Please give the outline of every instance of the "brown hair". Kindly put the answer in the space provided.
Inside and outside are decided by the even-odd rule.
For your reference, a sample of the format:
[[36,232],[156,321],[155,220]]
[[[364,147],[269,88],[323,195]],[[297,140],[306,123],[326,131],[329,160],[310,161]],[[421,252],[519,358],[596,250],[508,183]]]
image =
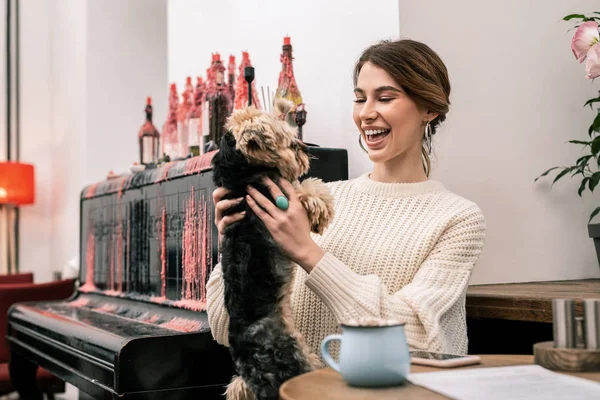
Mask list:
[[[451,89],[446,66],[438,55],[429,47],[422,43],[407,39],[395,41],[383,41],[365,49],[355,66],[353,77],[354,86],[357,85],[358,76],[364,64],[368,62],[386,71],[417,104],[430,112],[439,114],[430,124],[432,137],[436,132],[438,127],[446,118],[450,103],[449,98]],[[431,170],[431,164],[428,152],[423,145],[422,150],[423,167],[428,177]]]

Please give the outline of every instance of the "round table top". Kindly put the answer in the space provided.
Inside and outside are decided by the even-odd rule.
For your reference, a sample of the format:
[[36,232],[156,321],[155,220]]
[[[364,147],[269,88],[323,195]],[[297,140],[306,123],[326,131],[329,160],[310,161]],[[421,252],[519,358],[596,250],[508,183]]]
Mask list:
[[[387,400],[403,398],[418,400],[434,400],[449,399],[444,396],[408,382],[401,386],[386,388],[378,388],[370,389],[349,387],[340,375],[329,367],[295,377],[284,383],[280,389],[280,400],[312,400],[316,399],[329,400]],[[460,369],[524,365],[533,365],[533,355],[481,355],[481,364],[463,367]],[[600,382],[600,373],[595,372],[587,373],[566,373],[570,375]],[[420,372],[429,372],[445,370],[440,368],[411,365],[411,373]]]

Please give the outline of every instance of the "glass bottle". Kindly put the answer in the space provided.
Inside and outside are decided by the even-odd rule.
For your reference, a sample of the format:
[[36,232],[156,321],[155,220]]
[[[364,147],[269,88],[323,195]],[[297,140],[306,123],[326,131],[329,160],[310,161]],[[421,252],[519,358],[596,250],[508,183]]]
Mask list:
[[193,156],[197,156],[204,153],[203,128],[203,113],[205,90],[205,85],[202,77],[197,77],[197,82],[194,94],[194,100],[192,108],[190,110],[188,120],[188,145],[189,153]]
[[138,133],[140,153],[140,164],[147,165],[154,165],[158,164],[159,156],[160,134],[152,122],[153,112],[152,101],[151,97],[147,97],[147,104],[145,108],[146,120],[140,129]]
[[179,149],[177,125],[177,117],[179,105],[179,100],[177,92],[176,84],[172,83],[170,86],[169,103],[167,118],[163,126],[162,133],[162,144],[163,148],[162,151],[169,159],[173,160],[179,157]]

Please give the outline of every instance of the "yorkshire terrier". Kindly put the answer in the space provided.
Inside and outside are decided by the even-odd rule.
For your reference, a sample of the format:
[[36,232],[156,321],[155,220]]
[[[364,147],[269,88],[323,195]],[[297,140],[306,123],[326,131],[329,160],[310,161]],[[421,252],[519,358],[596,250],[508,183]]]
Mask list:
[[[225,305],[230,316],[229,329],[230,351],[238,374],[228,386],[226,396],[228,400],[277,400],[280,385],[288,379],[320,367],[319,358],[309,349],[300,333],[295,329],[290,301],[291,287],[296,267],[273,239],[269,231],[244,200],[241,204],[228,210],[227,215],[246,210],[245,218],[228,226],[223,233],[221,245],[221,262],[224,284]],[[222,139],[219,152],[212,158],[214,184],[230,190],[229,198],[245,197],[247,185],[251,185],[268,198],[273,198],[262,180],[266,175],[278,185],[279,179],[286,179],[292,183],[299,198],[309,217],[312,232],[322,234],[333,217],[333,199],[324,183],[318,179],[308,178],[300,183],[298,179],[309,171],[309,160],[305,145],[296,138],[296,131],[284,119],[292,107],[288,102],[280,101],[275,104],[274,112],[270,113],[250,107],[234,112],[226,123],[227,132]]]

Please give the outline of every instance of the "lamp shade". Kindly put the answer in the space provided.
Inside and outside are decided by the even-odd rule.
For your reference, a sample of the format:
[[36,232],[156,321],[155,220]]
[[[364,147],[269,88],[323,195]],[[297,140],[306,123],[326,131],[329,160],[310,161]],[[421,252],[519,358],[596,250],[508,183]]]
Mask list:
[[33,203],[35,195],[34,172],[34,165],[16,162],[0,162],[0,204],[24,205]]

